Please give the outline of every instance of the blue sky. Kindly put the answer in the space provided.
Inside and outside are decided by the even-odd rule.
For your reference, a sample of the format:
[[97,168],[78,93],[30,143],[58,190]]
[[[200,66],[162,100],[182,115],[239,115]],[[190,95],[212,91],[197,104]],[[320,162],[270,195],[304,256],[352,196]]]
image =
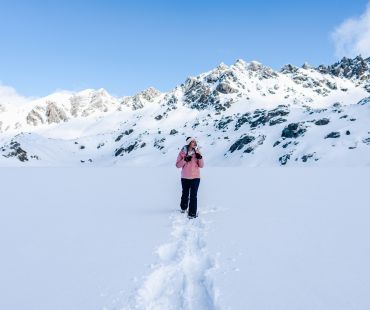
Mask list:
[[331,34],[345,19],[362,15],[369,0],[301,1],[243,1],[239,0],[213,1],[190,0],[184,1],[146,1],[142,0],[128,1],[84,1],[80,0],[68,1],[32,1],[0,1],[0,81],[15,88],[18,93],[27,96],[44,96],[58,89],[77,91],[87,88],[104,88],[114,95],[131,95],[150,86],[166,91],[183,82],[187,76],[210,70],[221,62],[232,64],[236,59],[257,60],[276,69],[287,63],[301,65],[306,61],[314,65],[334,63],[338,58]]

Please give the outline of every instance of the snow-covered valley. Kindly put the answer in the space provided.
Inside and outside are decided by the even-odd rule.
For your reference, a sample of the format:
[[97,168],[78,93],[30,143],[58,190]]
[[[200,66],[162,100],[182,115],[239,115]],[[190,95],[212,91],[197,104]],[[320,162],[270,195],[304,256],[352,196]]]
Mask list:
[[28,309],[32,310],[151,309],[269,309],[364,310],[369,308],[370,271],[369,216],[367,183],[370,171],[365,168],[257,168],[235,167],[221,168],[203,167],[198,196],[199,218],[191,222],[177,210],[181,192],[180,171],[174,167],[142,168],[3,168],[1,181],[0,256],[0,308],[10,310]]

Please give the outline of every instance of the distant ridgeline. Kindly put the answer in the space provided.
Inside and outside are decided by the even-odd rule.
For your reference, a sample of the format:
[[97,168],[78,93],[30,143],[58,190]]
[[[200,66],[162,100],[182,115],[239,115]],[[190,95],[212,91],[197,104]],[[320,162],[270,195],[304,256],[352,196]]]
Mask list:
[[344,58],[333,65],[314,68],[307,64],[299,68],[289,64],[277,72],[255,61],[249,63],[238,59],[231,67],[221,63],[217,68],[194,77],[188,77],[185,82],[164,94],[152,87],[135,95],[119,98],[111,96],[103,89],[96,90],[90,89],[75,93],[69,92],[54,93],[46,97],[20,104],[0,103],[0,166],[109,166],[113,165],[134,166],[174,166],[177,154],[188,136],[195,136],[202,148],[206,166],[370,166],[370,58],[357,57],[353,59]]

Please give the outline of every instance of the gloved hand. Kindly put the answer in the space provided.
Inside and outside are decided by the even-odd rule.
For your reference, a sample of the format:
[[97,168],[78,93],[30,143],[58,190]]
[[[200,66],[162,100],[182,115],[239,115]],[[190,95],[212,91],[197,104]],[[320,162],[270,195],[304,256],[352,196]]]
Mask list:
[[192,156],[188,155],[184,157],[184,160],[187,162],[191,161]]
[[197,159],[201,159],[202,157],[202,155],[198,153],[195,154]]

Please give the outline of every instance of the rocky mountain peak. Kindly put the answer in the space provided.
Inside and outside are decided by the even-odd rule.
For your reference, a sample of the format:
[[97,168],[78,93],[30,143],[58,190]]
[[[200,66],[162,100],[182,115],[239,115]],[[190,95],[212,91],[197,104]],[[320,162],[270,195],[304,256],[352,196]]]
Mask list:
[[131,97],[127,97],[123,99],[123,104],[129,105],[134,110],[140,109],[144,107],[146,103],[150,102],[154,102],[158,97],[162,95],[160,91],[153,87],[150,87],[142,91]]
[[234,68],[236,68],[240,70],[245,70],[247,68],[248,64],[247,62],[242,59],[237,59],[235,63],[231,66]]
[[280,72],[284,74],[288,74],[297,72],[299,68],[291,64],[287,64],[285,65],[281,68]]
[[331,74],[340,77],[349,79],[368,80],[370,77],[370,58],[364,59],[360,54],[353,59],[344,57],[339,61],[330,66],[321,65],[316,68],[320,73],[327,74]]
[[308,69],[313,69],[313,67],[308,63],[306,62],[300,67],[307,70]]
[[229,68],[227,65],[222,62],[215,68],[220,71],[228,70]]
[[162,94],[160,91],[153,87],[150,87],[143,91],[138,94],[140,96],[144,99],[151,102]]

